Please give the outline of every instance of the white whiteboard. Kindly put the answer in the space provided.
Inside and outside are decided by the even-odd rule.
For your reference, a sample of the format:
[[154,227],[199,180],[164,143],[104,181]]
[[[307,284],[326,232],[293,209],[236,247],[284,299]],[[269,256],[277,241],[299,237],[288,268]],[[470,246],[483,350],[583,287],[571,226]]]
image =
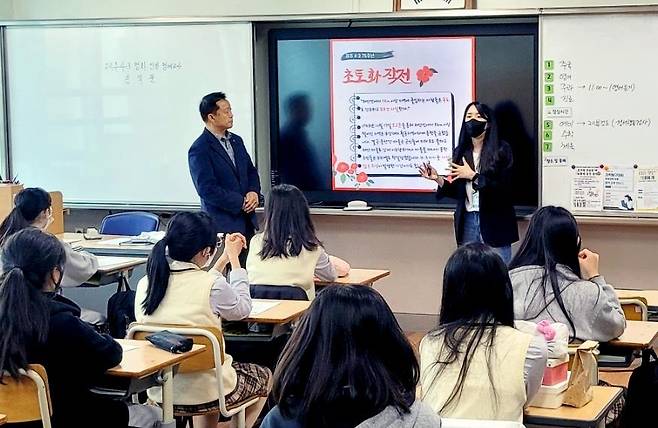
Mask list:
[[242,136],[253,160],[254,144],[252,29],[250,22],[206,25],[166,25],[99,27],[11,27],[6,30],[9,125],[12,172],[25,185],[61,190],[68,204],[84,203],[102,205],[138,204],[159,206],[182,206],[200,204],[190,177],[187,161],[187,151],[204,127],[198,111],[199,100],[208,92],[225,91],[232,106],[235,118],[233,131]]
[[[621,207],[614,207],[627,196],[631,197],[636,210],[644,195],[647,206],[658,206],[658,185],[655,178],[651,181],[651,172],[658,168],[658,85],[655,80],[658,61],[647,42],[658,39],[658,14],[603,15],[541,16],[541,45],[543,58],[540,75],[542,92],[542,205],[560,205],[578,212],[624,211]],[[580,198],[574,207],[574,197],[592,198],[586,203]],[[575,178],[577,172],[583,175]]]

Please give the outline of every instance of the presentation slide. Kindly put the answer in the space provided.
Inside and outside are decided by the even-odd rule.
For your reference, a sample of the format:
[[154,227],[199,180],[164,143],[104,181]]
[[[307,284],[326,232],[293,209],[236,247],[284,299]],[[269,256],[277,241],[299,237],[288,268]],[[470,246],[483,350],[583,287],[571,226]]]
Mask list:
[[424,162],[429,162],[442,174],[446,174],[459,131],[465,107],[475,98],[475,37],[427,37],[423,38],[336,39],[330,40],[331,72],[331,144],[332,148],[333,190],[346,190],[429,192],[435,191],[436,184],[419,177],[418,166]]

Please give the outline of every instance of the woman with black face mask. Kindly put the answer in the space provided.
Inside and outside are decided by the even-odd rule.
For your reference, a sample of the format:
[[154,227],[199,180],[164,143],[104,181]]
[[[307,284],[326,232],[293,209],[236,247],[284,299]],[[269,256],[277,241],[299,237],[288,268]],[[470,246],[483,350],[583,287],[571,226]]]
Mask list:
[[[56,293],[63,279],[66,262],[66,252],[60,241],[54,236],[33,227],[27,227],[11,235],[3,244],[0,255],[4,271],[0,276],[0,384],[10,377],[19,378],[19,370],[28,368],[28,364],[42,364],[47,372],[52,408],[52,428],[128,428],[128,407],[123,401],[93,394],[90,390],[107,370],[119,364],[122,358],[122,347],[109,336],[97,333],[92,327],[80,320],[80,308],[71,301]],[[33,423],[17,424],[22,428],[42,427],[41,421]]]
[[519,239],[515,213],[511,196],[512,192],[511,181],[513,159],[511,147],[505,142],[498,139],[497,127],[492,110],[486,105],[476,101],[469,104],[466,108],[457,146],[454,152],[450,173],[446,176],[441,176],[429,162],[421,165],[418,170],[424,178],[438,182],[437,197],[450,197],[456,199],[457,203],[455,214],[455,233],[457,244],[461,245],[470,242],[483,242],[492,247],[507,264],[511,259],[511,244]]

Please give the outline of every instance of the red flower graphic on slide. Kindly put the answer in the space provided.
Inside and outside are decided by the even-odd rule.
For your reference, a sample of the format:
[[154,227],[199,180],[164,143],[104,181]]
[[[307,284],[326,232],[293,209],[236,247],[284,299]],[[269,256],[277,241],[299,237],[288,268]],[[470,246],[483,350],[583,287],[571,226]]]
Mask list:
[[337,166],[336,165],[336,169],[339,173],[343,173],[349,170],[349,166],[347,163],[343,162],[339,162]]
[[420,83],[420,87],[422,87],[425,83],[429,82],[430,79],[433,75],[438,73],[437,70],[428,66],[424,66],[416,72],[416,76]]
[[366,174],[368,173],[362,171],[357,173],[357,171],[360,167],[360,165],[356,163],[349,164],[342,161],[336,164],[334,172],[335,179],[340,181],[340,183],[344,184],[349,181],[350,181],[357,191],[362,185],[371,186],[375,182]]

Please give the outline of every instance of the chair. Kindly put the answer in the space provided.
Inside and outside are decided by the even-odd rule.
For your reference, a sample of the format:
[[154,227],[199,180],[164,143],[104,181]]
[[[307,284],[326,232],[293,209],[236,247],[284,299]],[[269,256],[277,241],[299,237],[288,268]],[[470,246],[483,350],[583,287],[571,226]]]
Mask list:
[[293,286],[263,285],[255,284],[250,286],[251,298],[263,299],[282,300],[301,300],[308,301],[308,296],[305,290],[299,287]]
[[646,298],[642,297],[633,297],[629,298],[624,298],[618,299],[624,312],[626,320],[644,321],[648,321],[648,309],[647,302]]
[[0,408],[6,416],[6,423],[18,423],[36,421],[41,420],[44,428],[51,428],[51,422],[50,417],[52,413],[52,409],[49,392],[47,375],[44,367],[40,365],[29,365],[27,370],[18,370],[21,376],[18,380],[13,378],[6,373],[2,380],[5,384],[0,384]]
[[[216,327],[190,327],[175,325],[132,323],[128,331],[127,339],[144,340],[146,334],[165,330],[192,338],[195,344],[206,345],[205,351],[182,362],[178,369],[178,373],[192,373],[200,371],[214,369],[218,385],[220,413],[227,418],[237,415],[238,428],[244,428],[246,424],[245,419],[245,409],[258,401],[258,396],[232,409],[226,408],[222,371],[222,364],[224,360],[223,338],[222,331]],[[184,421],[183,417],[177,416],[178,421]],[[185,421],[182,426],[186,425]]]
[[100,228],[100,234],[117,235],[136,236],[144,232],[158,231],[160,221],[159,217],[152,213],[136,211],[134,212],[127,212],[108,215],[102,220]]
[[[598,360],[600,371],[605,372],[622,372],[626,371],[630,372],[634,367],[634,361],[642,355],[636,350],[627,350],[615,348],[610,348],[605,344],[601,344],[602,352]],[[648,310],[646,298],[642,297],[619,298],[622,309],[623,309],[626,320],[641,321],[648,321]]]

